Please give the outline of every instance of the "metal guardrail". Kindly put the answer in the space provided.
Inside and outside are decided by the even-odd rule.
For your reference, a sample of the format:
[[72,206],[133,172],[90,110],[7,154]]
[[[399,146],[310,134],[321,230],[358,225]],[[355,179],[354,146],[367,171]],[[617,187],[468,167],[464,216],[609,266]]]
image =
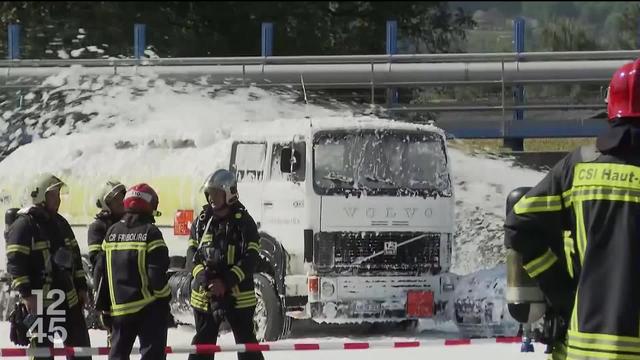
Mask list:
[[305,89],[367,89],[370,93],[371,104],[375,106],[376,88],[410,88],[434,86],[474,86],[493,85],[501,87],[501,104],[436,106],[428,105],[393,105],[383,109],[392,113],[423,112],[449,112],[456,111],[479,112],[502,111],[502,125],[486,131],[457,128],[459,133],[474,137],[514,134],[553,134],[557,131],[567,134],[573,133],[584,136],[594,133],[600,127],[575,123],[571,129],[562,123],[552,131],[550,125],[530,125],[526,122],[513,127],[505,126],[512,120],[507,111],[528,110],[604,110],[606,104],[538,104],[510,105],[507,101],[507,86],[549,84],[607,84],[613,71],[626,61],[640,57],[640,50],[624,51],[466,53],[450,54],[290,56],[207,58],[121,59],[0,60],[0,88],[24,89],[37,87],[46,88],[54,86],[43,85],[41,80],[68,67],[83,67],[79,73],[89,76],[104,75],[143,75],[150,72],[162,77],[189,81],[207,75],[212,83],[231,88],[244,87],[251,85],[268,88],[279,87],[300,88],[303,75]]
[[528,105],[521,105],[517,106],[513,105],[504,105],[464,106],[397,106],[386,108],[387,111],[398,112],[436,112],[467,111],[502,111],[525,110],[606,110],[606,104],[532,104]]
[[375,64],[386,63],[460,62],[512,62],[545,61],[592,60],[630,60],[640,57],[640,50],[623,50],[619,51],[577,51],[555,52],[535,52],[469,53],[423,54],[371,55],[331,55],[309,56],[279,56],[257,57],[217,57],[183,58],[133,59],[30,59],[0,60],[0,67],[66,67],[75,65],[89,67],[120,66],[196,66],[219,65],[251,65],[284,64],[356,64],[371,63]]

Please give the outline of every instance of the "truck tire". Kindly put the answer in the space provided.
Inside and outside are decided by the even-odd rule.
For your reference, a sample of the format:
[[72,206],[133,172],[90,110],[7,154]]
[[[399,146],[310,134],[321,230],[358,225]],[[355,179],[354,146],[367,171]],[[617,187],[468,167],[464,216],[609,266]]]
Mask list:
[[184,256],[170,256],[170,261],[169,268],[178,270],[179,269],[185,269],[186,263],[186,257]]
[[258,342],[272,341],[276,341],[282,338],[288,330],[290,321],[284,312],[277,292],[273,281],[269,275],[262,273],[256,273],[254,276],[255,289],[257,302],[254,320],[254,326]]

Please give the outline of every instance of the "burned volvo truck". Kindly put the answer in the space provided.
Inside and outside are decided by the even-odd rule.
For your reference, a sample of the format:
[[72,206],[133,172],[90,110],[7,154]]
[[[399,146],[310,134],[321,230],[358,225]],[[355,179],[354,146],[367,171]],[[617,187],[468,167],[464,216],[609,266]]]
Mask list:
[[[260,133],[238,134],[231,146],[229,169],[237,176],[240,199],[258,224],[261,237],[261,263],[255,277],[258,302],[256,317],[259,339],[274,340],[286,333],[289,318],[310,318],[319,322],[343,322],[376,321],[411,322],[417,319],[444,316],[443,310],[452,293],[455,277],[449,275],[454,227],[454,200],[450,172],[450,165],[444,133],[436,127],[370,119],[366,119],[346,125],[344,119],[301,119],[298,127],[261,129]],[[184,213],[198,213],[191,209],[181,209],[175,218],[187,222]],[[176,223],[175,228],[187,228]]]

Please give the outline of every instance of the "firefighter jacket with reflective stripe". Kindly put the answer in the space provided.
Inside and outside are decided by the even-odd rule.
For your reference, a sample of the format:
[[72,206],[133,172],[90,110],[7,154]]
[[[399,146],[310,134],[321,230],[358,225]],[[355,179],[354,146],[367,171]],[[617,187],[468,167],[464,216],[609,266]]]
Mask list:
[[[12,278],[12,287],[18,291],[23,297],[31,295],[33,290],[43,290],[44,303],[51,303],[54,299],[47,299],[47,295],[51,289],[63,290],[66,295],[66,304],[70,307],[77,305],[78,301],[77,291],[87,289],[80,251],[72,229],[68,222],[59,214],[51,215],[44,208],[36,206],[19,210],[19,216],[9,228],[6,237],[7,269]],[[59,250],[71,255],[67,258],[68,264],[57,264],[54,260],[54,256]]]
[[[511,244],[506,244],[522,254],[524,268],[538,283],[555,308],[564,313],[569,325],[567,339],[567,357],[573,359],[640,359],[640,292],[637,285],[640,273],[640,148],[629,150],[628,145],[625,151],[619,147],[603,153],[592,147],[584,147],[571,153],[556,165],[539,184],[534,187],[516,204],[506,219],[505,230],[510,232]],[[634,142],[640,147],[640,135]]]
[[133,214],[128,213],[118,222],[109,228],[102,245],[103,252],[99,254],[97,262],[106,266],[97,266],[96,271],[102,271],[103,281],[108,287],[108,296],[110,300],[110,311],[112,316],[121,316],[137,313],[149,304],[157,299],[168,300],[171,295],[167,273],[169,265],[169,259],[168,250],[160,230],[154,225],[152,216]]
[[[237,202],[231,205],[231,213],[225,218],[218,218],[211,213],[203,220],[206,224],[200,231],[196,222],[192,226],[192,230],[199,239],[199,249],[209,245],[218,249],[223,258],[224,268],[220,274],[213,275],[223,279],[234,308],[238,309],[255,307],[256,301],[253,279],[253,275],[259,258],[260,244],[256,223],[241,203]],[[207,279],[204,262],[193,263],[192,272],[195,287],[191,292],[191,305],[196,309],[205,312],[209,310],[209,299],[206,292]]]
[[188,244],[186,258],[187,270],[192,271],[194,264],[193,258],[197,250],[199,243],[208,221],[212,215],[212,207],[206,204],[201,211],[199,215],[191,225],[190,234],[188,241]]
[[111,225],[120,220],[120,219],[114,217],[109,213],[102,211],[96,217],[95,221],[90,224],[88,228],[87,238],[88,242],[88,250],[90,262],[93,268],[95,268],[96,262],[96,258],[102,248],[102,243],[105,237],[107,231]]

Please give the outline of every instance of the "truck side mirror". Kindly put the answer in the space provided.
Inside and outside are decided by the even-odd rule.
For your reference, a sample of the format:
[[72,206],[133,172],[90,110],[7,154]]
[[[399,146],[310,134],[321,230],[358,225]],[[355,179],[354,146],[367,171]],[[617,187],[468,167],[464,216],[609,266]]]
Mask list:
[[289,147],[281,149],[280,158],[280,169],[282,173],[293,173],[297,171],[300,167],[301,160],[300,157],[300,153],[296,151]]

